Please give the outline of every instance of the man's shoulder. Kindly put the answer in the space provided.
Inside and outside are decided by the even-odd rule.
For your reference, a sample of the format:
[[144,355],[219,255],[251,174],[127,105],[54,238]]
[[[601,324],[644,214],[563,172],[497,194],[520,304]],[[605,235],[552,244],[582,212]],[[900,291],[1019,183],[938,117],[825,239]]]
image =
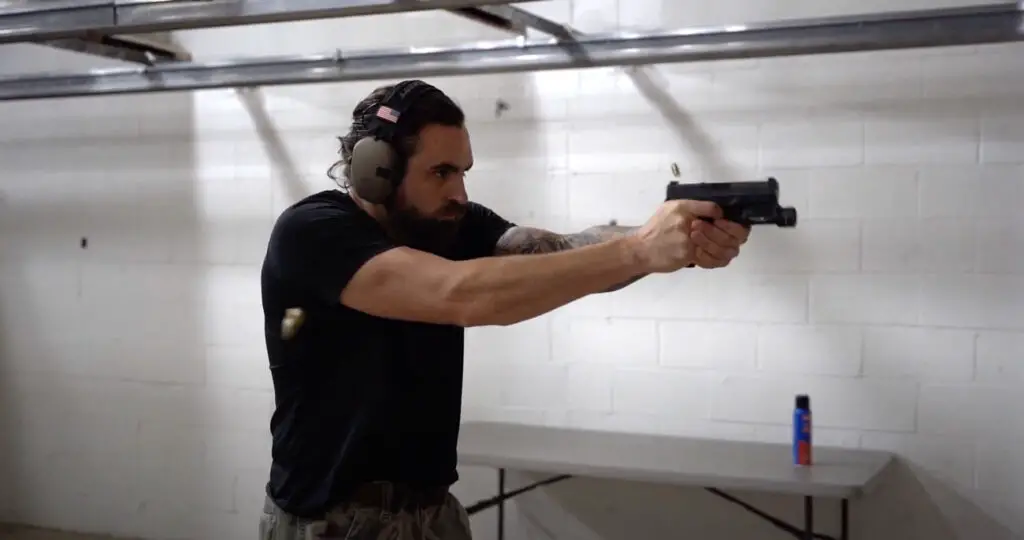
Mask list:
[[306,196],[293,203],[282,212],[280,218],[291,218],[295,216],[302,216],[322,214],[335,215],[343,215],[360,210],[350,195],[339,190],[324,190]]
[[385,242],[386,234],[377,222],[360,208],[348,194],[335,190],[329,190],[309,195],[297,201],[285,209],[277,218],[271,229],[267,248],[269,257],[291,256],[298,252],[306,253],[322,249],[326,245],[337,245],[349,241],[357,241],[361,243]]
[[497,241],[502,235],[516,225],[483,204],[469,201],[460,237],[461,242],[460,255],[461,259],[484,257],[490,256],[494,254]]
[[516,224],[484,204],[470,201],[467,205],[467,210],[466,215],[467,221],[475,227],[481,227],[485,229],[508,229]]
[[327,190],[309,195],[297,201],[285,209],[276,219],[275,230],[282,232],[304,230],[310,226],[343,226],[350,223],[359,223],[370,218],[360,209],[349,195],[337,190]]
[[478,202],[472,201],[467,202],[467,210],[468,214],[473,215],[497,215],[496,212],[486,205]]

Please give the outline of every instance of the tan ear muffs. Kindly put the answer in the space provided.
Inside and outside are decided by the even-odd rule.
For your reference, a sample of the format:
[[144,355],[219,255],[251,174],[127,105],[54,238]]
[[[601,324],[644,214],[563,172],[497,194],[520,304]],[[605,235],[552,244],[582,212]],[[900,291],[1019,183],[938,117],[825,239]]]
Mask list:
[[375,204],[384,204],[391,195],[399,180],[396,176],[400,173],[398,166],[398,157],[395,151],[388,142],[369,136],[360,140],[353,146],[350,170],[350,182],[357,195],[368,202]]

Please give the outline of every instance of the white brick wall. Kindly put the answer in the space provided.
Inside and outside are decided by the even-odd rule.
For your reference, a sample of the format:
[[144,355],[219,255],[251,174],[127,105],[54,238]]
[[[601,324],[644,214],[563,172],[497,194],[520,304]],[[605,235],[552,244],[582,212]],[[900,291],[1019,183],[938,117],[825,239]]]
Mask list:
[[[964,538],[1024,536],[1024,461],[1019,450],[1024,431],[1019,411],[1024,375],[1024,234],[1024,59],[1020,47],[1000,46],[829,56],[659,66],[648,75],[683,106],[686,123],[675,127],[616,69],[433,79],[468,109],[477,161],[469,186],[473,198],[522,223],[569,231],[608,221],[639,225],[659,203],[673,161],[688,180],[780,179],[783,199],[802,213],[797,230],[758,229],[740,260],[727,270],[650,277],[618,293],[596,296],[511,328],[471,330],[467,346],[466,417],[784,442],[794,393],[812,394],[820,443],[894,450],[957,496],[939,510]],[[0,106],[0,424],[2,428],[0,517],[51,526],[160,538],[252,538],[269,456],[266,422],[273,403],[260,333],[258,268],[271,222],[282,208],[305,193],[331,186],[324,173],[354,103],[379,82],[272,88],[245,97],[226,91],[13,103]],[[190,32],[185,37],[200,57],[324,51],[342,47],[449,44],[501,35],[440,13]],[[587,30],[653,28],[958,4],[950,0],[814,2],[553,0],[534,4],[532,10]],[[733,508],[684,513],[666,531],[650,520],[644,538],[681,530],[732,535],[772,534],[768,527],[731,522]],[[95,66],[106,62],[22,46],[0,48],[0,71]],[[521,531],[577,529],[579,537],[614,536],[525,504],[514,524]],[[467,470],[459,488],[470,500],[494,488],[491,472]],[[490,538],[493,513],[474,518],[480,538]],[[880,523],[906,517],[891,509],[862,518]],[[498,97],[512,104],[499,120],[492,113]],[[892,538],[914,537],[906,527],[888,531]],[[691,494],[693,509],[708,503]],[[443,23],[445,33],[423,30]]]

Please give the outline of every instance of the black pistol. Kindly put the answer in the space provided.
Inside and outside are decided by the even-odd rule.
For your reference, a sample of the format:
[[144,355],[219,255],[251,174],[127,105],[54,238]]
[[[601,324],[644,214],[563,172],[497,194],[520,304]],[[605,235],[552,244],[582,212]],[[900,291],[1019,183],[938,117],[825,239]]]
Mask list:
[[779,227],[795,227],[797,222],[797,212],[795,208],[780,206],[778,201],[779,187],[777,180],[771,177],[764,181],[726,182],[716,183],[680,183],[676,181],[670,181],[667,187],[666,200],[697,200],[713,202],[723,209],[724,219],[746,226],[774,224]]

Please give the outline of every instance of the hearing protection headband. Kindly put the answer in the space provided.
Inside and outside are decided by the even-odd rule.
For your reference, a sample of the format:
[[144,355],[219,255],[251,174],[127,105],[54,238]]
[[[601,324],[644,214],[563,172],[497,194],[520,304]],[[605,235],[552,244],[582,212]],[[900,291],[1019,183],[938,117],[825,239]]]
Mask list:
[[407,157],[402,154],[397,144],[398,138],[403,135],[402,117],[418,99],[431,92],[440,91],[434,87],[420,80],[407,80],[399,83],[386,95],[368,123],[368,135],[356,143],[353,148],[350,172],[350,181],[358,196],[374,204],[386,204],[397,189],[405,173],[405,164]]
[[436,88],[420,80],[408,80],[397,83],[382,101],[368,126],[369,133],[377,138],[392,141],[394,136],[398,135],[401,116],[415,103],[418,98],[429,92],[437,91]]

